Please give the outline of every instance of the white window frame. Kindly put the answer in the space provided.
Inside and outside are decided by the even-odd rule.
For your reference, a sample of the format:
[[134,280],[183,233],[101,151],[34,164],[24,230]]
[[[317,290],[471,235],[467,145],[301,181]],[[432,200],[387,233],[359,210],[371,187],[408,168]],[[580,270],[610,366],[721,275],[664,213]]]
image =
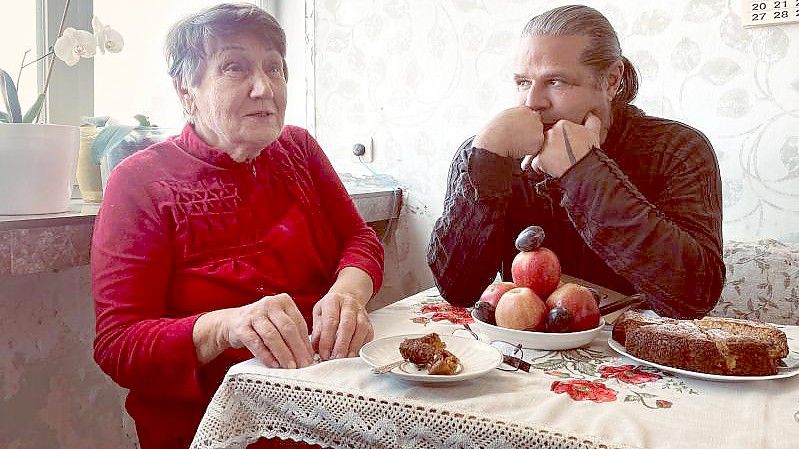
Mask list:
[[[94,68],[92,59],[87,59],[73,67],[68,67],[63,64],[54,64],[47,97],[45,116],[48,123],[80,125],[80,116],[94,116]],[[37,32],[37,54],[44,54],[57,38],[61,18],[66,0],[37,0],[37,21],[39,25]],[[305,92],[305,109],[306,127],[313,133],[315,126],[315,116],[313,100],[313,37],[303,30],[306,40],[303,64],[294,64],[303,69],[298,71],[289,70],[293,83],[303,83],[302,88]],[[70,10],[64,26],[78,29],[91,30],[91,21],[93,14],[93,0],[70,0]],[[280,3],[298,0],[259,0],[258,5],[277,17],[285,27],[288,19],[281,16],[281,10],[288,7]],[[314,1],[305,1],[305,18],[303,26],[313,31],[314,9]],[[41,90],[45,82],[47,66],[44,60],[38,64],[38,82]]]
[[[69,67],[64,64],[54,63],[47,95],[45,118],[48,123],[79,125],[81,116],[85,115],[92,116],[94,99],[93,92],[94,69],[92,60],[88,59],[73,67]],[[37,54],[41,55],[46,53],[58,37],[61,17],[67,0],[37,0]],[[69,12],[65,21],[64,28],[71,27],[78,29],[91,30],[93,0],[71,0]],[[47,60],[42,60],[38,65],[38,83],[41,91],[47,77]]]

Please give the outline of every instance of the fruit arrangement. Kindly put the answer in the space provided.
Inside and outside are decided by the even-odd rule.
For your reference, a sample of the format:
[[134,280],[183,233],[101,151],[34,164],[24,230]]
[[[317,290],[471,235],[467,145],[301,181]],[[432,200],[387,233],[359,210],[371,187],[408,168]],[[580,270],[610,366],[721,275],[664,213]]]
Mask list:
[[555,253],[549,249],[542,246],[545,236],[543,229],[538,226],[530,226],[522,231],[517,238],[515,244],[519,252],[512,262],[511,269],[513,282],[499,282],[488,286],[474,306],[475,317],[483,322],[505,328],[519,330],[559,333],[576,332],[595,328],[600,324],[599,295],[595,290],[573,283],[560,283],[561,273],[560,263]]

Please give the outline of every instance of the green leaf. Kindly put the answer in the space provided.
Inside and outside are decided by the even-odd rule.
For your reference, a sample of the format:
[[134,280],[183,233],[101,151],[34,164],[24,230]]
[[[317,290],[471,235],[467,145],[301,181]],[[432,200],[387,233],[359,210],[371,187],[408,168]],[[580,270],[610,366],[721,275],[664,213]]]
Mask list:
[[0,122],[7,123],[9,122],[10,118],[10,117],[7,113],[3,112],[0,112]]
[[98,128],[104,127],[109,124],[110,116],[81,116],[81,120],[83,124],[89,124],[93,125]]
[[11,118],[11,122],[18,123],[22,121],[22,116],[17,91],[12,78],[8,73],[1,69],[0,70],[0,91],[2,94],[4,99],[6,110]]
[[150,127],[155,125],[151,125],[151,124],[148,117],[142,114],[136,114],[135,116],[134,114],[134,118],[139,124],[139,126],[144,127]]
[[537,369],[543,370],[545,371],[556,370],[565,366],[565,362],[558,360],[550,360],[542,362],[530,364],[531,366]]
[[123,125],[111,125],[103,128],[97,135],[92,145],[92,157],[95,163],[99,163],[103,156],[109,151],[116,147],[135,127]]
[[38,116],[40,111],[43,106],[45,98],[45,93],[41,93],[37,98],[35,102],[27,112],[23,118],[22,123],[32,123]]

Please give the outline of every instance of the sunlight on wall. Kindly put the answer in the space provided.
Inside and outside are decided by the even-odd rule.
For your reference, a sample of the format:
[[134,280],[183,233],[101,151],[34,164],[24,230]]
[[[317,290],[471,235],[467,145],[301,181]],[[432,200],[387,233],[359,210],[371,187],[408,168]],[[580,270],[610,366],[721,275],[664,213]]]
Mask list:
[[[151,121],[161,126],[182,127],[184,120],[181,107],[168,74],[163,50],[166,33],[175,22],[186,15],[220,2],[219,0],[175,0],[166,2],[159,0],[139,0],[134,3],[109,0],[94,0],[94,12],[104,23],[118,30],[125,38],[125,47],[123,52],[102,58],[95,58],[95,115],[109,115],[125,123],[131,122],[134,115],[142,113],[150,117]],[[246,3],[256,3],[252,0]]]

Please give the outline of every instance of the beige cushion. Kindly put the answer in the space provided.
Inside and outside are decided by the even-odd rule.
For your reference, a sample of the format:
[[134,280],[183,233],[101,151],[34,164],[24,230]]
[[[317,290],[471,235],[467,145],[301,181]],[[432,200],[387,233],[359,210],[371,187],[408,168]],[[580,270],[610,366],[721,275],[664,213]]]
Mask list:
[[726,268],[726,282],[719,302],[709,315],[744,319],[781,324],[799,325],[799,245],[783,243],[769,239],[752,242],[727,241],[724,246],[724,260]]

